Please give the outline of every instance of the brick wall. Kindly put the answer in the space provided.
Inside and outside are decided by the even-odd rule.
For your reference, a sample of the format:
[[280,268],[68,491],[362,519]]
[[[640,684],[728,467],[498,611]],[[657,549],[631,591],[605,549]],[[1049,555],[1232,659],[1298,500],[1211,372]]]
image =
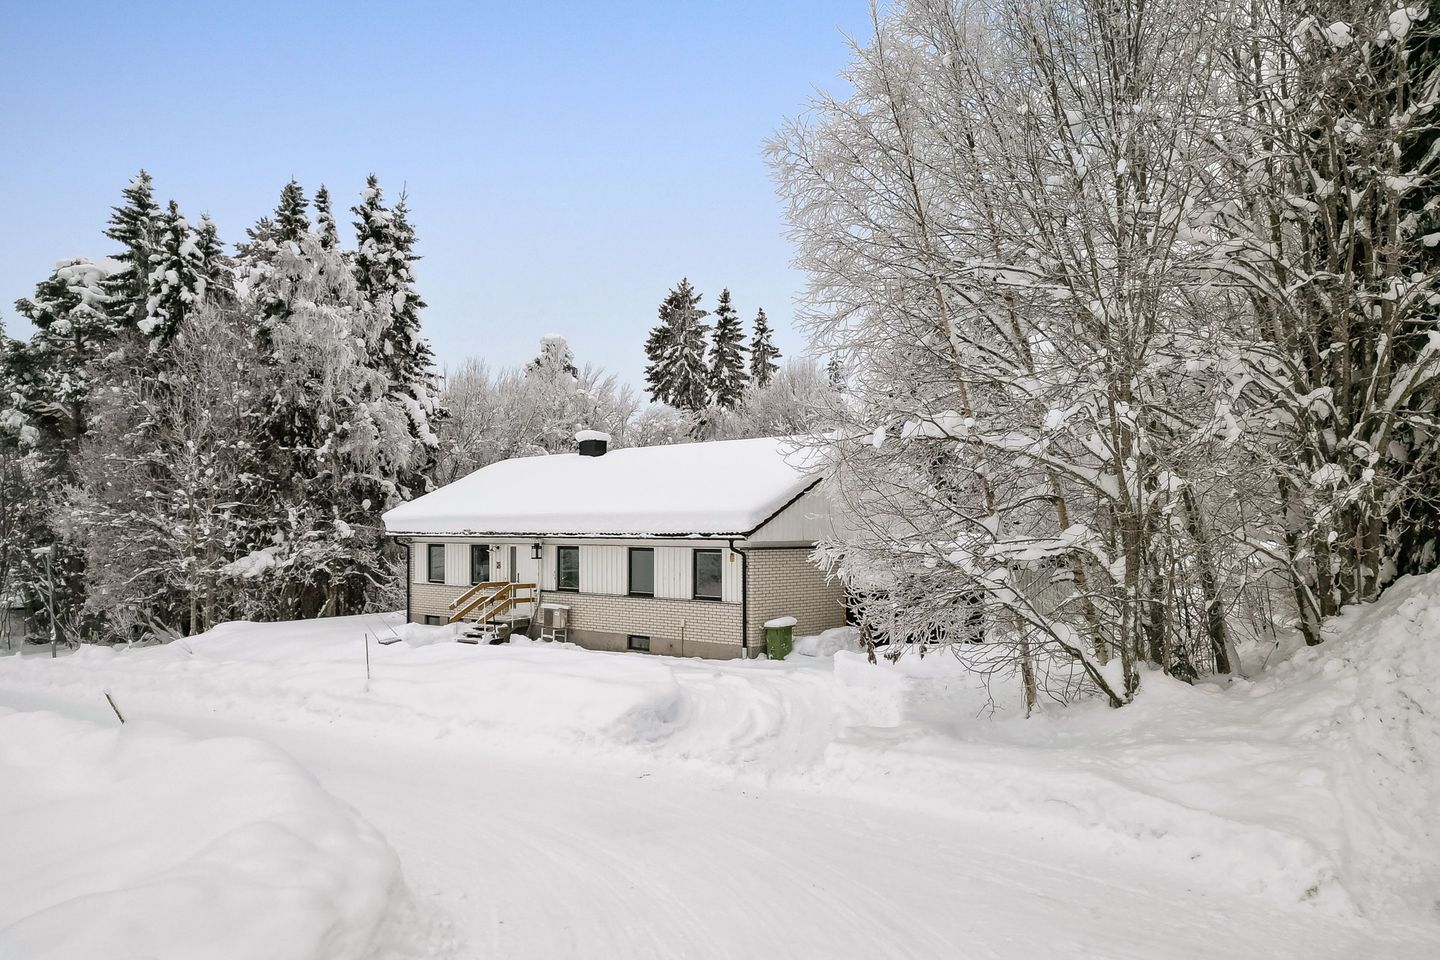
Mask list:
[[626,650],[628,635],[650,636],[650,653],[726,659],[740,654],[741,605],[737,603],[664,599],[553,591],[542,593],[542,602],[570,607],[568,621],[571,639],[579,645],[595,649]]
[[467,590],[469,586],[456,586],[444,584],[420,583],[411,583],[410,588],[410,621],[424,623],[426,615],[442,617],[446,621],[450,616],[449,604]]
[[[544,591],[540,601],[570,606],[571,639],[579,645],[595,649],[624,650],[629,634],[649,636],[651,653],[719,658],[740,657],[741,607],[740,603],[629,597],[614,595]],[[844,591],[837,582],[827,582],[825,574],[809,560],[810,547],[755,549],[746,552],[745,573],[749,608],[744,630],[752,653],[763,650],[763,622],[778,616],[796,617],[795,636],[811,635],[844,624]],[[469,587],[413,582],[411,589],[410,621],[422,623],[427,615],[448,619],[450,603]]]
[[752,652],[763,650],[763,622],[777,617],[792,616],[796,618],[795,636],[806,636],[844,625],[844,590],[837,581],[827,580],[826,573],[810,560],[811,547],[796,548],[754,549],[746,552],[746,589],[748,600],[746,634]]

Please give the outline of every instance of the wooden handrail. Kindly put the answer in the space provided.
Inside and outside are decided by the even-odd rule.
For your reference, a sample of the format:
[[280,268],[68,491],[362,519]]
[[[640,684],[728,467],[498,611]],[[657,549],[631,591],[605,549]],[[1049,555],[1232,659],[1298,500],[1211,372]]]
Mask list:
[[454,609],[461,604],[468,601],[477,592],[487,588],[498,588],[509,582],[507,581],[485,581],[474,584],[463,593],[453,600],[449,605],[449,609]]
[[[523,601],[534,602],[535,598],[533,592],[538,588],[536,583],[514,583],[504,582],[493,594],[477,597],[452,615],[448,622],[454,623],[464,618],[477,608],[482,608],[481,612],[475,618],[482,621],[488,620]],[[531,596],[523,598],[515,597],[515,593],[522,590],[531,592]],[[488,609],[493,604],[496,609]]]

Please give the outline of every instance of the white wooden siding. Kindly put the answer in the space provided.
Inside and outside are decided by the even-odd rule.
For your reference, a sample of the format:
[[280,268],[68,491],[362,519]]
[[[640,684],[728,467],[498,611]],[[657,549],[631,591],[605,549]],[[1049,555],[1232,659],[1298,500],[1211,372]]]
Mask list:
[[[722,554],[722,599],[727,602],[740,603],[743,589],[739,558],[724,544],[680,546],[653,546],[655,553],[655,597],[671,599],[692,599],[693,576],[692,553],[694,549],[719,549]],[[628,544],[618,543],[595,544],[580,542],[580,590],[584,593],[624,596],[628,593]],[[559,541],[545,544],[541,580],[542,590],[556,590],[557,546],[570,545]],[[651,546],[636,542],[636,546]]]
[[814,543],[832,534],[835,529],[833,520],[835,513],[834,506],[825,491],[825,484],[816,485],[753,533],[747,540],[752,543]]
[[[445,571],[444,584],[454,586],[469,586],[471,582],[470,557],[470,545],[483,542],[478,540],[452,541],[446,540],[445,545]],[[411,547],[411,575],[413,583],[428,583],[427,549],[432,541],[413,541]],[[508,558],[508,554],[501,554],[502,545],[490,544],[492,577],[495,575],[496,558]],[[522,573],[525,572],[529,556],[530,546],[526,543],[520,551]],[[508,576],[509,571],[502,571]]]

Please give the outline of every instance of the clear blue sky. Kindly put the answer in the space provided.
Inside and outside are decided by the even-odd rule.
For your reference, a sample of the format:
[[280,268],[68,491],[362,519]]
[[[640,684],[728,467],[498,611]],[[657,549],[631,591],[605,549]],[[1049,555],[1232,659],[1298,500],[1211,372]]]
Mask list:
[[347,209],[372,170],[391,197],[406,186],[419,234],[427,333],[445,365],[474,354],[502,364],[529,359],[542,333],[564,333],[581,361],[597,361],[639,385],[644,335],[667,288],[687,274],[711,303],[727,285],[747,322],[762,305],[778,326],[781,350],[794,356],[805,344],[789,320],[804,279],[790,269],[781,211],[761,155],[763,141],[785,117],[799,112],[814,86],[833,87],[848,57],[841,34],[866,32],[867,0],[632,3],[56,3],[3,0],[0,36],[0,187],[7,201],[0,236],[0,312],[13,336],[29,332],[12,307],[61,257],[112,253],[100,230],[125,181],[142,165],[154,176],[160,200],[175,198],[192,222],[208,211],[229,243],[275,204],[282,183],[294,175],[311,195],[322,180]]

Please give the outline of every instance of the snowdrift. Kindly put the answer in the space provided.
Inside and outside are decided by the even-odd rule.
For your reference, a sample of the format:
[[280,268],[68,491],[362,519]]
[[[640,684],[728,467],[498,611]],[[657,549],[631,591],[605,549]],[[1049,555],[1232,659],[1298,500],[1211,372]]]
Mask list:
[[[719,662],[601,653],[535,642],[480,648],[450,642],[454,631],[360,617],[286,624],[232,624],[166,647],[132,651],[87,650],[55,662],[33,657],[0,661],[0,688],[50,688],[93,698],[108,684],[133,712],[202,711],[291,722],[344,723],[388,737],[472,737],[490,750],[581,754],[640,764],[673,761],[711,774],[875,800],[915,815],[966,818],[980,830],[997,817],[1055,842],[1087,845],[1100,858],[1169,864],[1179,874],[1283,903],[1431,928],[1439,916],[1440,846],[1433,821],[1440,793],[1440,574],[1399,582],[1375,605],[1349,611],[1329,625],[1326,644],[1297,654],[1258,679],[1188,686],[1158,674],[1146,675],[1137,703],[1118,711],[1096,704],[1051,709],[1026,721],[1010,707],[1015,690],[986,691],[948,654],[871,665],[840,633],[798,641],[804,655],[783,662]],[[363,635],[392,629],[405,641],[371,648],[372,680],[365,681]]]
[[401,881],[397,861],[384,840],[280,751],[254,740],[194,739],[157,724],[135,723],[111,729],[51,714],[0,710],[0,904],[0,956],[32,960],[88,960],[99,957],[141,957],[154,960],[348,960],[365,956],[385,920]]

